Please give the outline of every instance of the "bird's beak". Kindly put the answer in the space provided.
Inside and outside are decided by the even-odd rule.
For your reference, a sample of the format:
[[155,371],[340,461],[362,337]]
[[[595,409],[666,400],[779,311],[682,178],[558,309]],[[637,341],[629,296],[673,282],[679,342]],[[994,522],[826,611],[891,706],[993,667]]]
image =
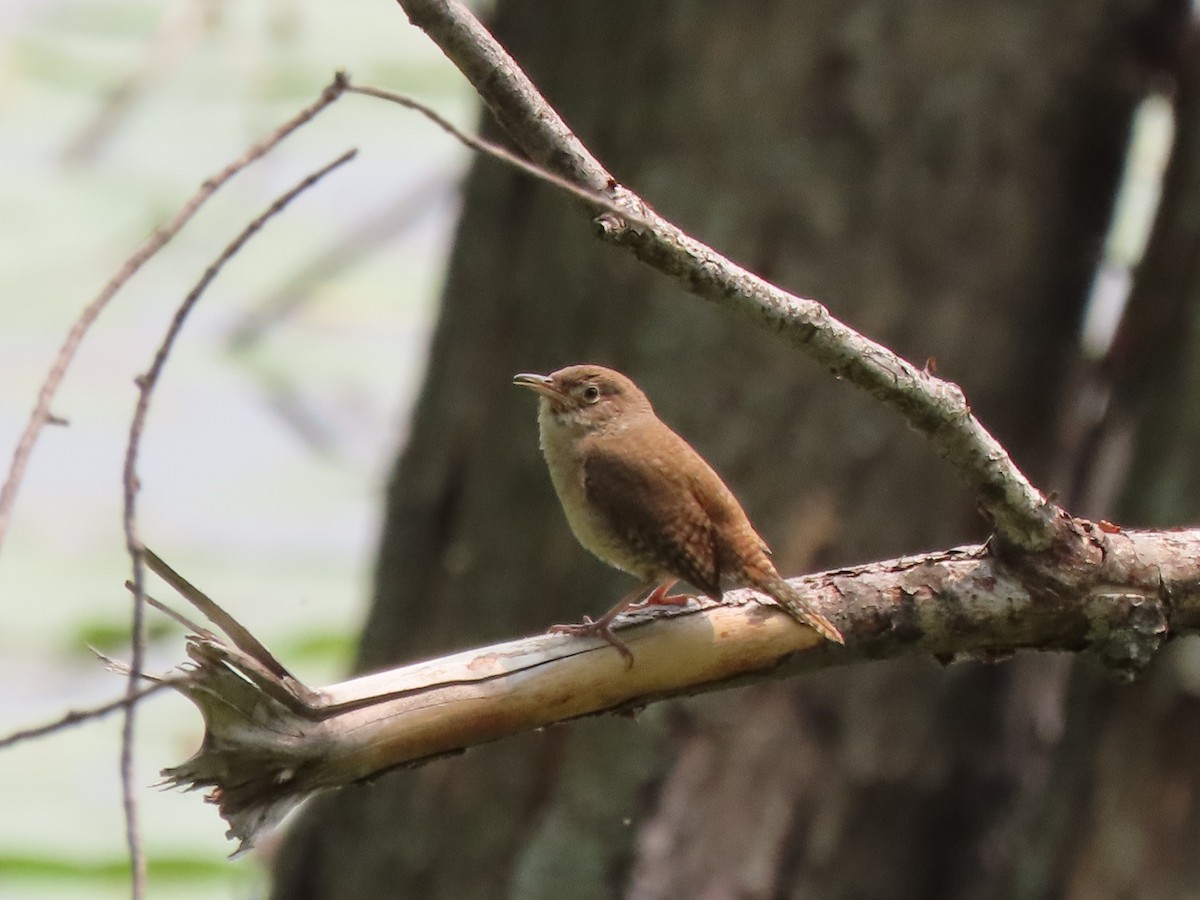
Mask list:
[[561,401],[565,398],[564,393],[556,387],[550,377],[538,374],[528,373],[522,373],[514,376],[513,383],[522,386],[527,387],[546,397]]

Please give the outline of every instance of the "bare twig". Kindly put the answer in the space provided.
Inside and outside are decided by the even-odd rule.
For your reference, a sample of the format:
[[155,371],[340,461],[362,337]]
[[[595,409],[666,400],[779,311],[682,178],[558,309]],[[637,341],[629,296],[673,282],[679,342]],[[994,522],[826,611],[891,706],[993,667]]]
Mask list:
[[1119,673],[1137,672],[1172,634],[1200,630],[1200,532],[1116,532],[1079,520],[1066,520],[1062,526],[1079,534],[1084,551],[1066,560],[1052,549],[1038,555],[1037,564],[1056,571],[1056,583],[1023,577],[979,545],[792,578],[807,600],[835,620],[847,639],[844,648],[825,642],[752,591],[730,591],[722,604],[707,600],[686,607],[644,611],[618,620],[636,661],[630,666],[602,639],[544,635],[470,650],[365,676],[309,692],[307,702],[269,672],[268,662],[226,643],[192,636],[187,650],[197,670],[178,688],[201,709],[208,730],[200,751],[183,765],[162,771],[168,784],[215,788],[211,796],[243,846],[307,795],[506,736],[601,712],[634,710],[668,697],[696,694],[832,666],[885,658],[933,656],[944,662],[967,658],[993,659],[1024,649],[1087,652]]
[[358,224],[319,255],[307,261],[254,307],[246,311],[230,330],[227,340],[229,349],[235,352],[245,351],[263,338],[268,331],[293,315],[313,297],[313,289],[378,249],[384,242],[400,238],[410,229],[459,195],[458,175],[447,172],[423,180],[420,184],[407,191],[381,212]]
[[623,205],[619,204],[600,190],[591,188],[559,175],[540,165],[532,163],[497,144],[463,132],[430,107],[410,97],[380,88],[347,83],[346,91],[386,100],[422,114],[468,148],[485,155],[492,157],[537,179],[548,183],[596,208],[633,221],[638,224],[653,227],[651,220],[641,218],[636,212]]
[[454,65],[460,69],[495,116],[498,122],[533,161],[576,184],[599,193],[609,189],[617,183],[544,98],[516,62],[464,4],[448,0],[397,0],[411,22],[427,33]]
[[119,698],[104,704],[84,710],[71,710],[58,719],[42,725],[19,730],[0,738],[0,750],[33,738],[38,738],[85,722],[103,717],[111,713],[137,703],[148,696],[168,687],[178,687],[184,676],[179,677],[162,679],[139,689],[131,695],[127,693]]
[[[137,692],[144,659],[144,549],[137,534],[136,519],[136,501],[138,490],[137,460],[151,397],[172,348],[188,316],[208,286],[232,257],[273,217],[283,210],[289,203],[332,171],[352,159],[358,151],[350,150],[320,169],[310,174],[271,204],[267,209],[248,224],[207,269],[177,310],[148,371],[137,380],[139,395],[130,428],[124,464],[124,527],[127,550],[132,560],[131,590],[133,594],[131,632],[132,647],[126,697],[132,698]],[[125,706],[120,765],[127,840],[133,869],[133,897],[138,898],[144,894],[145,865],[140,845],[136,799],[132,778],[133,758],[133,739],[136,706],[131,702]],[[340,91],[344,88],[339,80],[335,83]]]
[[14,450],[6,480],[0,491],[0,548],[2,548],[16,497],[33,449],[44,425],[52,419],[50,405],[86,333],[117,291],[137,273],[141,267],[178,233],[214,193],[240,171],[266,154],[288,136],[340,97],[345,87],[344,77],[339,72],[317,99],[262,140],[256,143],[219,172],[205,180],[199,189],[169,221],[157,228],[125,262],[99,293],[82,311],[59,350],[43,383],[29,420]]
[[[1002,543],[1029,551],[1046,547],[1055,535],[1054,508],[1017,468],[1004,449],[974,417],[960,387],[921,370],[834,318],[822,304],[787,292],[739,266],[659,216],[642,198],[618,183],[577,138],[506,51],[463,4],[454,0],[397,0],[412,22],[424,30],[466,77],[506,131],[535,164],[588,190],[605,194],[609,202],[595,205],[602,238],[631,250],[639,259],[673,277],[690,292],[723,306],[780,335],[833,372],[896,408],[957,471],[960,478],[973,489]],[[608,212],[615,203],[620,214]]]

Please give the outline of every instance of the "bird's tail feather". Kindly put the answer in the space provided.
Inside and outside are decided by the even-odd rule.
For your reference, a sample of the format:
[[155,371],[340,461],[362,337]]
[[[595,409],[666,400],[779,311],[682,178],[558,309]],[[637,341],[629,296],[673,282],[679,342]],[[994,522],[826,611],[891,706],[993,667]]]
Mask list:
[[780,576],[776,575],[756,587],[768,594],[790,615],[798,621],[810,627],[828,640],[841,644],[845,642],[840,630],[827,618],[819,612],[789,583]]

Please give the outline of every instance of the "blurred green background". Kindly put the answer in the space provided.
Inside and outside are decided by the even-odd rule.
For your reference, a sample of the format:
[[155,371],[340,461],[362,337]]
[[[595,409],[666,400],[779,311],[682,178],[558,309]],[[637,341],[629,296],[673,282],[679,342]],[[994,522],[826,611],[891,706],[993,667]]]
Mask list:
[[[154,396],[141,458],[140,529],[145,542],[254,630],[302,679],[318,685],[339,679],[348,664],[368,585],[382,480],[403,432],[422,366],[466,156],[458,145],[417,115],[369,98],[348,96],[235,180],[119,294],[94,326],[52,408],[71,425],[42,432],[0,554],[0,735],[115,696],[124,686],[90,655],[88,644],[127,659],[129,562],[122,549],[120,472],[138,374],[146,369],[173,311],[210,262],[250,219],[305,174],[353,145],[361,154],[269,223],[213,284],[189,323]],[[175,212],[203,180],[315,97],[339,67],[363,82],[415,95],[469,130],[475,125],[474,98],[451,66],[394,5],[373,0],[174,0],[2,0],[0,14],[0,443],[5,468],[49,365],[75,316],[150,231]],[[0,897],[126,897],[128,876],[117,775],[120,721],[115,716],[0,752]],[[153,897],[250,897],[262,893],[261,855],[227,863],[223,822],[199,796],[154,790],[160,768],[190,756],[203,733],[198,714],[180,697],[161,695],[141,707],[136,772]],[[181,632],[151,612],[150,670],[163,671],[183,660]],[[151,580],[151,593],[170,603],[170,591]]]

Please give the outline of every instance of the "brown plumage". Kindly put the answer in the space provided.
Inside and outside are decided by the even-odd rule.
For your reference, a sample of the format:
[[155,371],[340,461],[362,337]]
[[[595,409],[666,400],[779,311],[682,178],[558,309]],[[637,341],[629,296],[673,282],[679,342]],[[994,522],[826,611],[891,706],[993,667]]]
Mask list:
[[638,587],[598,620],[552,629],[577,634],[597,633],[633,661],[628,648],[612,634],[610,625],[617,615],[645,597],[647,603],[660,602],[675,580],[684,580],[717,601],[727,586],[750,586],[774,598],[789,614],[830,640],[844,642],[840,632],[779,575],[769,557],[769,548],[751,525],[743,509],[719,476],[685,440],[658,419],[644,393],[623,374],[597,365],[578,365],[558,370],[549,376],[521,374],[514,381],[539,392],[540,443],[556,490],[569,523],[580,543],[603,561],[640,579]]

